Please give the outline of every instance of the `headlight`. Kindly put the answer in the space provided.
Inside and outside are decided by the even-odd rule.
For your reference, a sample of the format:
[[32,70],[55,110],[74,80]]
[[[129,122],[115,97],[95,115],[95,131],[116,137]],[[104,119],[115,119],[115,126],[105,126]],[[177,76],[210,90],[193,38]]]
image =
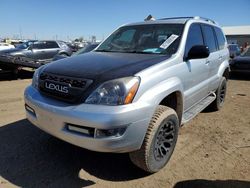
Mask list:
[[92,104],[115,105],[120,105],[132,103],[132,101],[137,91],[139,86],[140,80],[138,77],[127,77],[125,78],[117,79],[105,82],[100,86],[86,99],[85,103]]
[[44,66],[40,67],[34,72],[32,80],[32,86],[37,89],[38,89],[38,83],[40,74],[42,71],[47,65],[42,65]]
[[38,68],[34,73],[33,75],[32,82],[32,86],[37,89],[38,89],[38,84],[39,72],[40,72]]

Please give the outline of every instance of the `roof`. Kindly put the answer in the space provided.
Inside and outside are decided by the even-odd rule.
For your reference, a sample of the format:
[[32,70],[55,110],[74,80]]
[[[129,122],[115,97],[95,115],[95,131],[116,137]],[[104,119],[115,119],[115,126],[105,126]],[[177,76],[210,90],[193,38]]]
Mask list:
[[154,24],[168,24],[166,23],[173,24],[185,24],[187,20],[188,19],[172,19],[168,20],[160,20],[148,21],[138,22],[134,23],[126,24],[126,26],[131,25],[139,25]]
[[126,26],[133,25],[138,25],[155,24],[184,24],[188,21],[191,20],[195,20],[199,21],[206,22],[216,25],[217,23],[210,19],[197,16],[193,17],[177,17],[163,18],[154,20],[150,20],[146,21],[133,23],[127,24],[126,25]]
[[248,26],[232,26],[222,27],[223,31],[224,31],[225,35],[250,35],[250,25]]

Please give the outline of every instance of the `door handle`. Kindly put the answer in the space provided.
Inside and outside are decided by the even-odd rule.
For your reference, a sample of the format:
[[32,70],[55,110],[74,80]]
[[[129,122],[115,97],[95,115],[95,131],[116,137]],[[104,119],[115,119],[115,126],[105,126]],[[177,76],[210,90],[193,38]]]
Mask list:
[[210,64],[210,61],[208,59],[205,64],[208,65]]
[[219,56],[219,60],[222,60],[222,56]]

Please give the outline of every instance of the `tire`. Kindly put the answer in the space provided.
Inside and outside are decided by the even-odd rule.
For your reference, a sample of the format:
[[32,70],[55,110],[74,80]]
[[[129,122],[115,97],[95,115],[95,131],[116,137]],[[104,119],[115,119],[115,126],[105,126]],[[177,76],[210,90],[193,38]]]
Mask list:
[[222,107],[224,104],[226,95],[227,87],[227,81],[225,77],[222,77],[221,81],[218,88],[215,93],[216,95],[216,99],[209,105],[208,109],[212,111],[219,111]]
[[[151,120],[142,145],[140,149],[136,151],[129,153],[130,158],[133,163],[140,168],[147,172],[152,173],[157,172],[165,166],[169,160],[174,150],[177,141],[179,126],[179,121],[176,112],[172,109],[168,107],[159,105],[153,116]],[[165,136],[161,135],[165,133]]]
[[14,79],[18,79],[20,71],[22,70],[22,66],[19,66],[15,67],[15,68],[11,70],[12,75]]

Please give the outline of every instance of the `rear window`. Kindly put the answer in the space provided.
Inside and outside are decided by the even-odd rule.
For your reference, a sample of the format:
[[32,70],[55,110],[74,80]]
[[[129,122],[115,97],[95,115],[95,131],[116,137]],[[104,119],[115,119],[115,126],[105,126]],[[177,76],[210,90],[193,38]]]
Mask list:
[[219,47],[220,50],[225,48],[226,41],[223,33],[221,29],[216,27],[214,27],[218,43]]
[[59,48],[58,44],[56,42],[52,41],[47,41],[46,43],[46,47],[49,48]]

